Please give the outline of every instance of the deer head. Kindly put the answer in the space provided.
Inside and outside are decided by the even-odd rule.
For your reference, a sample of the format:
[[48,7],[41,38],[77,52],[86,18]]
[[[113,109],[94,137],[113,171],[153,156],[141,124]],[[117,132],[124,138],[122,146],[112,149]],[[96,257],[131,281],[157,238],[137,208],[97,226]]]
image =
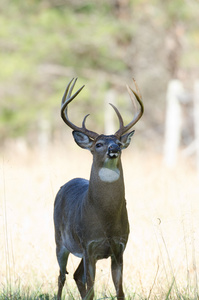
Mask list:
[[127,87],[128,92],[135,108],[136,108],[135,98],[139,105],[139,110],[135,114],[133,119],[130,123],[125,126],[121,115],[117,108],[112,104],[110,104],[113,108],[118,118],[119,122],[119,128],[114,134],[110,136],[100,135],[93,131],[87,129],[85,125],[86,120],[89,114],[85,116],[82,123],[82,127],[78,127],[71,122],[68,117],[68,105],[80,92],[84,87],[84,85],[79,89],[72,95],[72,92],[77,80],[77,78],[74,80],[73,78],[68,84],[62,99],[61,110],[61,116],[64,121],[73,131],[73,136],[77,144],[82,148],[90,150],[92,154],[97,153],[99,156],[104,154],[110,158],[116,158],[122,150],[128,147],[130,143],[132,135],[134,134],[134,130],[128,133],[125,133],[128,131],[136,124],[141,117],[144,111],[144,107],[142,103],[140,93],[136,83],[134,79],[134,82],[136,87],[137,93],[128,86]]

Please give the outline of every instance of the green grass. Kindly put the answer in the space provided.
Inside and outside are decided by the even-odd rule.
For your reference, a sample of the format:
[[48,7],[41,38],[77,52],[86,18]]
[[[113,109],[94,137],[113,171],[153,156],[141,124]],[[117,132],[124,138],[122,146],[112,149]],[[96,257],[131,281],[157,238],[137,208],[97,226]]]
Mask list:
[[9,285],[5,286],[0,292],[0,300],[44,300],[51,300],[56,299],[56,295],[50,292],[48,293],[43,293],[41,289],[42,288],[34,287],[36,288],[25,287],[21,287],[20,284],[17,285],[13,287],[12,287]]
[[[56,300],[56,294],[52,292],[46,293],[42,293],[42,291],[38,289],[34,290],[28,287],[27,287],[22,290],[22,289],[18,287],[15,288],[11,288],[13,289],[7,288],[3,289],[0,293],[0,300]],[[152,297],[149,296],[147,297],[138,293],[133,292],[132,294],[126,294],[126,300],[131,300],[135,299],[144,300],[154,299],[159,300],[166,300],[170,299],[175,300],[181,299],[182,300],[195,300],[199,299],[198,295],[193,296],[195,295],[190,296],[185,292],[179,293],[177,294],[172,292],[173,288],[172,284],[170,288],[164,295],[163,293],[155,295]],[[73,293],[71,292],[66,295],[63,295],[62,299],[65,300],[80,299],[80,297],[75,296],[76,292]],[[96,295],[95,298],[96,300],[109,299],[116,299],[115,295],[111,296],[112,295],[100,296]]]

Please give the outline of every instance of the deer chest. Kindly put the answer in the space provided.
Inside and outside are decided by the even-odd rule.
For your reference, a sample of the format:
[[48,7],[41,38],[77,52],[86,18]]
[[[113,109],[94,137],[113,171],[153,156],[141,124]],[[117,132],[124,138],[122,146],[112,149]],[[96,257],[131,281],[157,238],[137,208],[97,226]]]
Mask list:
[[88,244],[87,248],[89,255],[93,257],[96,260],[107,258],[114,255],[116,256],[120,253],[124,251],[126,244],[127,241],[124,239],[119,237],[116,237],[112,238],[103,238],[96,240],[90,241]]

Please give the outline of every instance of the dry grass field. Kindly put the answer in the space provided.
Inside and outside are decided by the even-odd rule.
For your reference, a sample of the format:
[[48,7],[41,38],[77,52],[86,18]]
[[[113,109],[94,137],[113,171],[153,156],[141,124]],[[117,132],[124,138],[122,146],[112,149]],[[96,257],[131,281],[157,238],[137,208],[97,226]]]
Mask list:
[[[125,252],[124,283],[127,299],[198,299],[199,239],[199,182],[189,162],[181,158],[177,168],[171,171],[165,168],[160,157],[147,150],[139,151],[133,143],[123,154],[123,166],[125,178],[126,195],[131,232],[127,248]],[[53,204],[56,193],[61,185],[73,177],[89,177],[92,158],[90,153],[79,148],[74,144],[68,145],[55,146],[42,152],[34,150],[25,153],[15,150],[14,146],[1,153],[0,164],[0,299],[52,299],[56,291],[56,286],[58,271],[58,266],[55,255],[55,250],[53,220]],[[97,263],[96,292],[96,299],[104,299],[115,295],[110,274],[110,260],[103,260]],[[68,266],[67,286],[64,294],[66,299],[80,299],[72,278],[75,267],[79,260],[71,255]],[[14,292],[20,294],[19,298],[14,296]]]

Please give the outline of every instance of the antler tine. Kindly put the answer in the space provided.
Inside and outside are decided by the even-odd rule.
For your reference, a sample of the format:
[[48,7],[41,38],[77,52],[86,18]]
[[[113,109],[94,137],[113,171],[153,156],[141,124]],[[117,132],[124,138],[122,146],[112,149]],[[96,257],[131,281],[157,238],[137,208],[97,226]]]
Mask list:
[[[71,96],[73,89],[77,80],[77,78],[75,78],[75,81],[74,79],[74,77],[69,83],[67,86],[62,99],[62,104],[61,109],[63,113],[67,107],[67,106],[80,92],[85,86],[84,84],[78,91],[77,91]],[[71,88],[70,87],[71,84],[73,80],[74,80],[73,84],[72,84]],[[70,89],[70,91],[69,89],[69,87]],[[69,91],[68,93],[68,89]]]
[[[135,80],[133,79],[136,88],[136,92],[127,85],[127,89],[131,99],[136,109],[137,107],[135,101],[135,100],[136,99],[140,106],[140,108],[136,113],[134,116],[133,120],[127,125],[125,126],[121,125],[121,123],[120,122],[120,127],[118,131],[115,134],[116,136],[120,138],[122,134],[123,134],[129,130],[129,129],[135,125],[142,116],[144,111],[144,107],[142,102],[141,99],[141,95],[139,91],[138,87]],[[133,94],[135,97],[136,98],[134,100]]]
[[[73,78],[68,84],[64,93],[61,104],[61,116],[63,120],[71,129],[87,134],[90,138],[95,139],[98,137],[98,134],[92,131],[88,130],[85,126],[85,121],[88,116],[88,115],[85,116],[83,120],[82,127],[79,127],[74,124],[69,120],[67,112],[68,105],[80,92],[84,87],[86,85],[84,85],[79,89],[72,95],[71,96],[74,87],[76,83],[77,79],[78,78]],[[72,86],[70,88],[70,86],[72,82],[73,82]],[[73,81],[74,80],[74,83]]]
[[[78,94],[84,87],[84,84],[78,91],[77,90],[75,94],[71,96],[73,89],[77,80],[77,78],[73,78],[68,84],[65,91],[62,99],[61,108],[61,116],[65,123],[70,127],[75,130],[77,130],[73,127],[77,127],[74,124],[69,121],[67,113],[67,106]],[[72,86],[71,87],[70,86],[72,82],[73,82]],[[69,87],[71,89],[69,91]],[[74,82],[73,81],[74,80]]]
[[84,118],[82,124],[82,128],[87,128],[85,126],[85,122],[87,118],[90,114],[87,114]]
[[109,103],[113,108],[117,115],[119,120],[120,128],[124,126],[123,120],[121,115],[117,108],[113,105],[114,104]]

